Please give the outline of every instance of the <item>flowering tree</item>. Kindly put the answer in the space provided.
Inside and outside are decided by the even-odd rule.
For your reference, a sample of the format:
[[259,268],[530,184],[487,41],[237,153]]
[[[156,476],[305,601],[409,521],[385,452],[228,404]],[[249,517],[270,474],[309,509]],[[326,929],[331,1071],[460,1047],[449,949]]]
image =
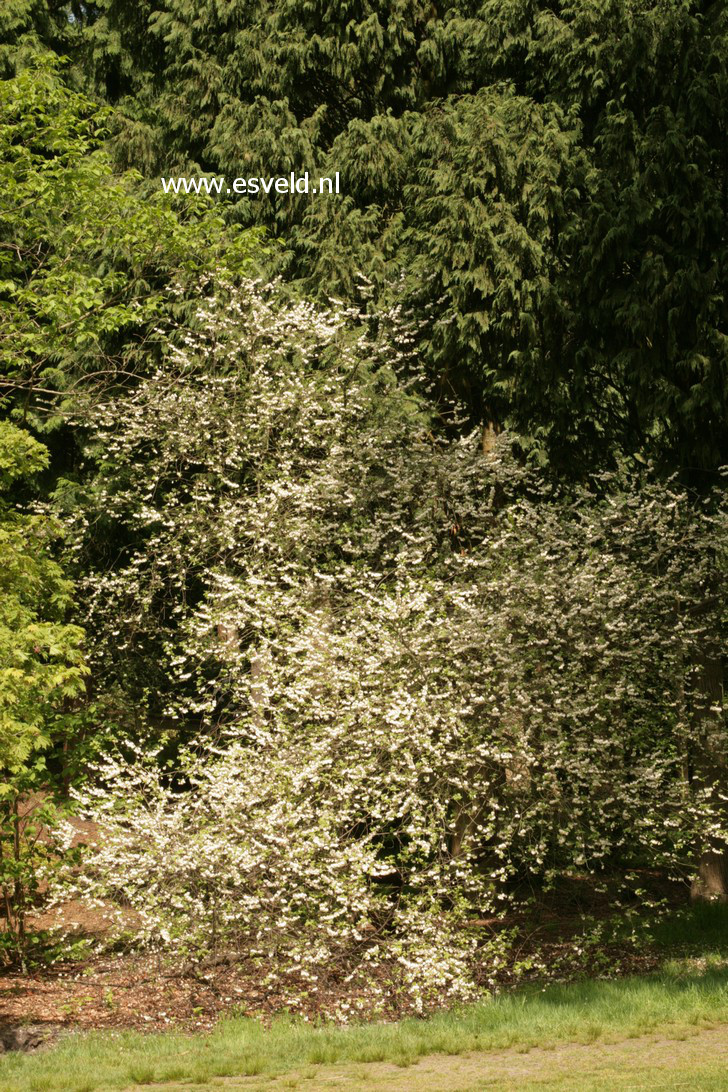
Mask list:
[[[73,521],[97,678],[124,680],[126,700],[177,728],[174,750],[122,745],[81,801],[106,830],[74,885],[88,896],[122,895],[141,914],[143,939],[194,959],[223,952],[262,963],[291,999],[318,991],[334,967],[376,995],[384,977],[419,1009],[435,996],[468,996],[479,960],[469,920],[511,903],[523,881],[547,885],[569,869],[597,874],[649,866],[689,875],[697,839],[726,837],[722,806],[702,760],[726,761],[722,709],[712,708],[708,745],[705,718],[694,716],[695,647],[725,624],[725,600],[705,601],[704,588],[725,561],[726,509],[713,497],[698,509],[678,485],[613,477],[565,494],[513,460],[505,437],[486,455],[477,436],[436,443],[411,382],[416,375],[407,328],[395,313],[375,332],[343,308],[287,302],[281,289],[248,282],[227,304],[201,303],[197,333],[183,333],[158,371],[97,414],[88,448],[99,464],[83,516]],[[90,563],[98,519],[117,547],[117,564]]]

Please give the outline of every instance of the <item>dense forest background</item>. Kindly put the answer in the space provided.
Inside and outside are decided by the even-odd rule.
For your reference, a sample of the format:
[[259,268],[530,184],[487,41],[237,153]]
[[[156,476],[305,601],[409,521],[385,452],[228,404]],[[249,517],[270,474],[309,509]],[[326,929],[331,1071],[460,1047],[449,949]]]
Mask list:
[[[661,876],[699,897],[728,899],[725,699],[728,417],[728,14],[725,4],[674,0],[487,0],[477,3],[160,0],[9,0],[0,11],[0,551],[0,872],[8,962],[63,949],[27,924],[40,898],[100,900],[123,932],[126,908],[136,912],[135,941],[193,960],[220,951],[260,966],[291,1003],[337,973],[370,999],[395,992],[417,1008],[443,996],[469,997],[500,957],[468,924],[540,897],[571,875],[587,876],[619,901]],[[341,195],[198,196],[162,194],[159,176],[282,174],[341,175]],[[90,815],[105,834],[80,857],[64,814]]]

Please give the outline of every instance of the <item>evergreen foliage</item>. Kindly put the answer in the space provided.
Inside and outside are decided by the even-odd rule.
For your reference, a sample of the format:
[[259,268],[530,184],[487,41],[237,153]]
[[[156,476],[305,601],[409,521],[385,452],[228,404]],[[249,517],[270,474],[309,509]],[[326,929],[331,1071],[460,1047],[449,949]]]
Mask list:
[[13,75],[33,61],[39,53],[50,51],[57,55],[66,56],[80,44],[80,17],[86,15],[81,4],[70,4],[65,0],[7,0],[0,9],[0,77],[4,79]]
[[31,435],[6,422],[0,422],[0,536],[3,562],[0,590],[0,762],[4,777],[0,797],[12,792],[14,776],[26,769],[35,755],[51,746],[55,725],[63,724],[62,709],[64,700],[78,695],[83,689],[84,667],[80,649],[83,633],[77,626],[64,624],[63,618],[71,602],[71,585],[56,562],[51,559],[48,548],[55,527],[46,517],[25,515],[14,510],[7,495],[11,484],[46,467],[49,453]]
[[51,544],[62,528],[46,516],[22,513],[13,504],[12,489],[48,466],[48,451],[26,432],[0,419],[0,901],[5,919],[6,935],[0,935],[0,961],[5,963],[17,953],[24,962],[26,951],[26,917],[39,891],[41,869],[51,855],[48,835],[44,836],[38,824],[51,822],[53,809],[50,805],[37,809],[32,796],[47,789],[49,779],[48,758],[53,748],[75,746],[81,723],[75,707],[84,691],[87,672],[82,650],[83,630],[67,621],[73,587],[51,554]]
[[192,168],[232,176],[305,170],[342,173],[345,197],[338,204],[277,197],[239,201],[233,215],[286,233],[290,241],[289,271],[319,290],[350,293],[357,272],[368,276],[385,302],[407,305],[436,324],[422,342],[434,375],[467,396],[474,413],[517,427],[562,467],[612,457],[616,451],[656,453],[666,466],[712,471],[726,461],[725,243],[728,34],[724,4],[676,0],[593,0],[547,4],[530,0],[477,4],[304,4],[295,0],[224,4],[179,0],[135,5],[103,0],[80,15],[85,63],[101,91],[117,106],[117,155],[153,175]]

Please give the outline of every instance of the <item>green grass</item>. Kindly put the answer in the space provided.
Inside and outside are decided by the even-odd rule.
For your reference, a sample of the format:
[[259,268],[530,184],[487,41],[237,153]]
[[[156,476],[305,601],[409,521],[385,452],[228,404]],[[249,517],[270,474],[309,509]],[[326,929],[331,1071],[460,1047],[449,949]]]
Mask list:
[[666,973],[653,977],[612,982],[593,982],[520,992],[421,1021],[407,1020],[391,1025],[369,1025],[340,1029],[279,1020],[268,1030],[250,1019],[230,1019],[209,1035],[193,1037],[170,1033],[155,1035],[101,1033],[70,1037],[45,1054],[4,1056],[0,1060],[0,1088],[5,1092],[111,1089],[169,1081],[203,1082],[217,1077],[280,1073],[313,1065],[328,1065],[344,1062],[367,1063],[386,1060],[405,1065],[426,1054],[458,1054],[474,1050],[524,1048],[568,1042],[592,1043],[598,1040],[623,1039],[670,1027],[676,1031],[728,1022],[728,967],[718,966],[694,972]]
[[395,1024],[363,1025],[341,1028],[311,1025],[291,1019],[279,1019],[266,1029],[253,1019],[228,1019],[208,1035],[100,1033],[69,1036],[45,1054],[0,1056],[0,1091],[5,1092],[90,1092],[168,1082],[190,1082],[204,1085],[215,1078],[281,1074],[329,1064],[387,1061],[406,1067],[425,1055],[508,1049],[524,1050],[568,1042],[589,1043],[616,1041],[667,1030],[676,1037],[700,1028],[728,1022],[728,930],[727,908],[707,908],[673,923],[655,941],[672,950],[688,944],[695,952],[669,962],[661,973],[647,977],[530,988],[423,1020],[408,1019]]
[[703,955],[728,954],[728,905],[717,903],[699,903],[681,910],[659,917],[646,927],[646,934],[658,947],[671,950],[679,949],[686,954],[693,954],[698,952]]

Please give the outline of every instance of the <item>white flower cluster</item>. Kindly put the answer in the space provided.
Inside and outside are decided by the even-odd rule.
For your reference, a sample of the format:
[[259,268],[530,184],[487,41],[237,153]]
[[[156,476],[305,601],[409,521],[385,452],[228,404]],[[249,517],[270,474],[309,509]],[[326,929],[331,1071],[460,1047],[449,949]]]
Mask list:
[[697,832],[722,829],[712,784],[693,775],[709,721],[712,753],[725,755],[722,709],[696,718],[692,695],[706,657],[718,654],[726,604],[716,575],[725,561],[727,511],[714,503],[698,508],[676,485],[616,480],[562,494],[511,458],[506,437],[486,456],[475,435],[440,443],[431,436],[406,333],[396,314],[375,333],[353,313],[286,301],[280,289],[249,283],[222,304],[202,303],[195,333],[187,333],[156,373],[96,414],[89,446],[100,467],[85,509],[72,526],[82,556],[100,524],[113,547],[87,575],[84,590],[96,678],[125,689],[125,701],[189,735],[173,776],[152,753],[108,760],[80,803],[104,828],[81,873],[68,880],[85,898],[120,899],[140,913],[144,940],[193,958],[221,949],[260,964],[271,983],[311,996],[335,973],[372,985],[383,969],[419,1010],[433,996],[470,997],[479,953],[468,919],[505,907],[524,879],[546,884],[563,872],[651,866],[686,871]]

